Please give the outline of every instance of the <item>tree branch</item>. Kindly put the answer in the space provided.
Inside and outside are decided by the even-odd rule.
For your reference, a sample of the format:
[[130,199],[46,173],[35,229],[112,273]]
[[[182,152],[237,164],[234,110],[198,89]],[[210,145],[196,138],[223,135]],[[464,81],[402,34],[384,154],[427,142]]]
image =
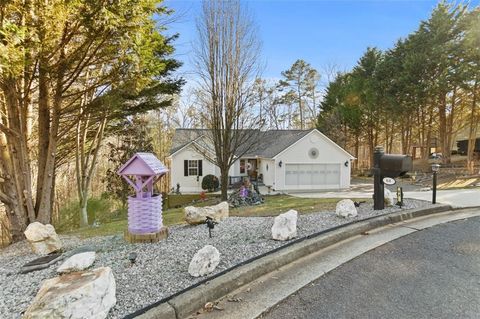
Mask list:
[[9,205],[7,204],[11,204],[11,201],[7,195],[0,190],[0,202],[4,202],[2,203]]
[[8,135],[17,137],[18,138],[20,137],[20,133],[12,129],[1,123],[0,124],[0,131],[1,131]]

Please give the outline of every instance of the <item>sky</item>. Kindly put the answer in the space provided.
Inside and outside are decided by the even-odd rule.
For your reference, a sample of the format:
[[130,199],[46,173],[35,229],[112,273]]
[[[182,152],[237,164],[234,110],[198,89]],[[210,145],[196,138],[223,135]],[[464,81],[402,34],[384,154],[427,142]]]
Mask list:
[[[288,69],[297,59],[304,59],[321,73],[329,65],[334,65],[341,71],[350,70],[356,63],[368,47],[377,47],[383,50],[391,48],[398,39],[406,36],[417,29],[421,21],[427,19],[438,1],[421,0],[276,0],[246,0],[246,4],[252,14],[259,28],[259,36],[262,43],[262,55],[265,65],[262,76],[264,78],[277,79],[281,77],[281,72]],[[164,4],[175,11],[173,22],[168,25],[169,33],[180,33],[175,45],[177,51],[175,57],[184,63],[179,73],[189,82],[195,77],[192,71],[192,43],[196,36],[195,20],[200,10],[201,0],[165,0]],[[480,0],[473,0],[471,5],[479,5]]]

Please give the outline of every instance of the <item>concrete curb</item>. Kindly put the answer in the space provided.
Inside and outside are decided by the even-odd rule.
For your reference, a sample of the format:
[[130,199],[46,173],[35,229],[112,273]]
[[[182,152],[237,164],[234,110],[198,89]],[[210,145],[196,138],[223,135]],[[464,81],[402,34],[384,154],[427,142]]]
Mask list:
[[307,255],[349,238],[386,225],[428,215],[452,210],[451,205],[437,205],[437,206],[425,209],[415,209],[388,214],[346,224],[305,237],[301,238],[261,256],[256,257],[205,280],[184,290],[125,317],[125,318],[158,319],[179,319],[187,317],[202,308],[206,303],[220,298],[240,287],[264,275]]

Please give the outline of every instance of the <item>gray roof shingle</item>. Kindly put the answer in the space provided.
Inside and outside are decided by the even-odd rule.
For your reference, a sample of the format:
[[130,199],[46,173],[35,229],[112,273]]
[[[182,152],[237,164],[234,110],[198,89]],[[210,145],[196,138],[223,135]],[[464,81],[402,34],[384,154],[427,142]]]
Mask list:
[[[245,146],[250,149],[242,156],[247,157],[253,157],[257,156],[263,158],[272,158],[312,131],[310,130],[278,130],[260,131],[256,130],[254,137],[254,143],[253,147]],[[176,129],[175,134],[173,138],[171,150],[170,154],[173,154],[191,142],[199,138],[200,137],[208,134],[210,130],[206,129]],[[241,154],[245,152],[245,148],[239,147],[237,153],[237,155]]]

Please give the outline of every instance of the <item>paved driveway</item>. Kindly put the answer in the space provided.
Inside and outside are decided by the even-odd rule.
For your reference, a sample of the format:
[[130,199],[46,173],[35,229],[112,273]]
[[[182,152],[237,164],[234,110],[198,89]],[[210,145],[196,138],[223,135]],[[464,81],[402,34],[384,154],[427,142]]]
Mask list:
[[[441,190],[437,190],[437,202],[450,205],[453,207],[475,207],[480,206],[480,188],[473,188],[471,189]],[[373,194],[373,184],[358,184],[352,185],[351,189],[342,191],[310,192],[312,193],[293,193],[290,195],[305,198],[372,198]],[[412,191],[404,192],[404,197],[430,201],[432,200],[432,190],[426,191]],[[396,186],[389,188],[395,193]]]
[[480,235],[478,231],[480,224],[480,217],[438,225],[393,241],[360,256],[332,271],[289,297],[261,318],[268,319],[339,318],[393,318],[403,319],[436,318],[440,319],[461,318],[479,318],[480,314]]
[[[437,203],[449,204],[453,207],[473,207],[480,206],[480,188],[476,188],[472,189],[443,190],[437,190]],[[432,191],[418,191],[414,192],[407,192],[403,195],[407,198],[412,198],[431,201],[432,199]]]
[[290,195],[303,198],[372,198],[373,192],[373,184],[369,183],[364,183],[360,184],[355,184],[351,186],[349,190],[322,191],[320,192],[297,192],[299,193],[294,192],[290,193]]

